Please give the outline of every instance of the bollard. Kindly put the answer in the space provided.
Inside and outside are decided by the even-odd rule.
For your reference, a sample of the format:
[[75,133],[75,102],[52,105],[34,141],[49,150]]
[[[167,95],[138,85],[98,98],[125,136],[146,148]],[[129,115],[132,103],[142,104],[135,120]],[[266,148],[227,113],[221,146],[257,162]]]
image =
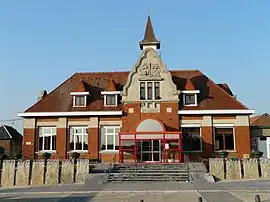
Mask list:
[[261,202],[260,197],[261,196],[257,195],[255,197],[255,202]]
[[203,202],[203,201],[202,197],[198,197],[198,202]]
[[143,198],[142,200],[141,198],[140,202],[144,202]]

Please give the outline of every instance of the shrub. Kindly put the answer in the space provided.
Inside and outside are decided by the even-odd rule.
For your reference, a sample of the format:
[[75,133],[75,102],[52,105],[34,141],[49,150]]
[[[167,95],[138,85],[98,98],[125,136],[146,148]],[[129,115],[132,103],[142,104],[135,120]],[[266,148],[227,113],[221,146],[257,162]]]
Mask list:
[[78,159],[80,157],[80,153],[74,152],[73,153],[72,151],[71,156],[73,159]]
[[15,155],[14,156],[15,159],[21,159],[23,155],[22,154],[20,151],[19,153],[18,153]]
[[259,151],[254,151],[252,155],[253,155],[253,157],[257,158],[261,158],[263,154],[263,152]]
[[228,152],[226,151],[222,151],[218,152],[219,157],[222,158],[227,158],[228,154]]
[[42,154],[43,158],[46,160],[47,160],[51,157],[51,153],[46,152]]

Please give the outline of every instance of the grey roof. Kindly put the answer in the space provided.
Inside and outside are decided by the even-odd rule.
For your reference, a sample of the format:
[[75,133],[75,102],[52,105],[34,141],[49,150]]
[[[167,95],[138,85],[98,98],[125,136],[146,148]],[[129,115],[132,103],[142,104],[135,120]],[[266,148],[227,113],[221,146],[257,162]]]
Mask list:
[[0,139],[15,139],[22,138],[22,136],[17,130],[10,126],[6,125],[2,125],[0,128]]

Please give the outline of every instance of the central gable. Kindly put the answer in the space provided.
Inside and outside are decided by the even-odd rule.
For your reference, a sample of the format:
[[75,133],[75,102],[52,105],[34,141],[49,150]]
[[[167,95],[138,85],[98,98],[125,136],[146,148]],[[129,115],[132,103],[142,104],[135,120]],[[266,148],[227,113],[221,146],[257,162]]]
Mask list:
[[143,49],[142,53],[137,62],[133,67],[128,76],[127,81],[123,88],[122,96],[122,100],[127,102],[140,101],[139,88],[140,90],[140,82],[155,81],[160,81],[160,101],[178,101],[178,97],[179,93],[175,84],[173,83],[171,74],[167,69],[165,64],[162,61],[160,57],[157,53],[153,48],[148,48],[144,50]]

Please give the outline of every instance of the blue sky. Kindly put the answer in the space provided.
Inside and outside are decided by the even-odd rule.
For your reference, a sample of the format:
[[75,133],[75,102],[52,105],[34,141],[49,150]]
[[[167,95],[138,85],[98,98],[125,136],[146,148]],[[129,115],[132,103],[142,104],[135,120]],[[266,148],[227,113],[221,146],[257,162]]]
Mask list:
[[148,11],[148,5],[151,5],[151,16],[157,38],[161,41],[162,60],[167,64],[168,69],[199,69],[217,83],[227,82],[232,90],[243,103],[258,113],[269,112],[269,101],[270,96],[267,90],[270,68],[270,15],[269,11],[270,1],[266,0],[255,1],[249,0],[230,0],[224,1],[208,0],[204,1],[198,0],[185,1],[181,0],[164,1],[144,0],[129,1],[123,0],[100,0],[96,1],[82,0],[78,1],[66,0],[50,0],[46,1],[26,0],[22,1],[11,0],[0,2],[0,67],[1,73],[0,86],[0,124],[7,124],[15,126],[20,132],[22,128],[22,121],[8,122],[2,121],[8,119],[17,119],[17,112],[22,112],[36,102],[40,90],[45,89],[51,91],[66,79],[76,72],[131,70],[141,52],[138,43],[143,37]]

